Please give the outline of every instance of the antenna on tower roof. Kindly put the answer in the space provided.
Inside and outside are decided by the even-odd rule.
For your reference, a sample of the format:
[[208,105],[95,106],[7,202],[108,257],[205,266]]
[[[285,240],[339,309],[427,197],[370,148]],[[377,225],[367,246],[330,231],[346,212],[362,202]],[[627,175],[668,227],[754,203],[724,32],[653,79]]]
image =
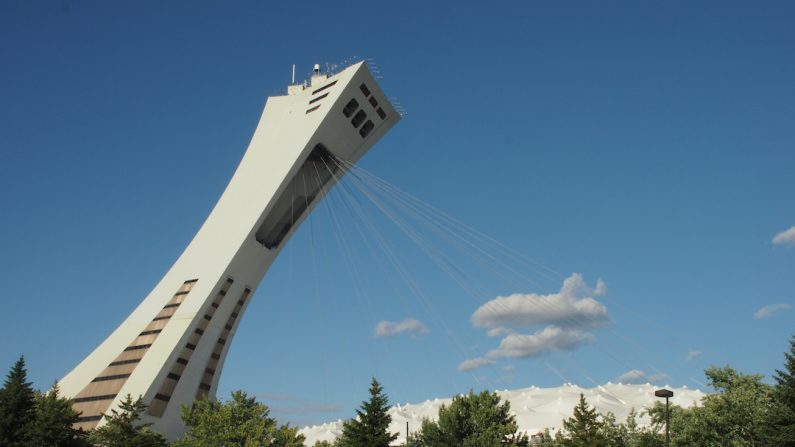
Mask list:
[[292,64],[292,77],[291,84],[294,85],[295,83],[295,64]]

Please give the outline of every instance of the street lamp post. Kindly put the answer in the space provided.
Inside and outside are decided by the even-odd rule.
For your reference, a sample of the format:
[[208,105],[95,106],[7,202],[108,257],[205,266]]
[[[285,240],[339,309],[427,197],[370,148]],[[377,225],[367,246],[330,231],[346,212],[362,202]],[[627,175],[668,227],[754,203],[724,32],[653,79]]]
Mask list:
[[670,445],[669,429],[670,421],[669,402],[669,398],[673,397],[674,393],[670,390],[665,389],[655,390],[655,397],[664,397],[666,400],[666,434],[665,432],[666,440],[666,446],[669,447]]

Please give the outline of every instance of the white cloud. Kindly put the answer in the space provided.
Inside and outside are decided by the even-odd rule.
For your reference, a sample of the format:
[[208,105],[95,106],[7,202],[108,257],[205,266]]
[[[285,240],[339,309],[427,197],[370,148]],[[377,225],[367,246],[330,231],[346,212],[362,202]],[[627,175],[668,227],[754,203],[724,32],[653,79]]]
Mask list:
[[381,321],[377,324],[374,332],[377,337],[389,337],[398,335],[403,333],[424,334],[428,333],[427,327],[421,322],[415,319],[410,318],[399,322]]
[[595,296],[602,296],[606,294],[607,292],[607,286],[605,282],[600,278],[598,279],[597,280],[596,287],[594,288],[593,293]]
[[791,304],[780,303],[776,304],[767,305],[757,310],[754,314],[754,319],[760,320],[761,319],[765,319],[771,317],[775,314],[781,311],[791,308]]
[[484,366],[496,363],[492,360],[484,358],[475,358],[473,359],[469,359],[464,361],[458,365],[458,371],[470,371]]
[[686,357],[686,360],[689,361],[699,357],[702,356],[703,353],[701,351],[695,350],[693,351],[689,351]]
[[646,374],[643,370],[633,369],[620,375],[616,380],[618,383],[629,384],[635,384],[642,383],[646,382]]
[[505,337],[501,342],[498,348],[488,352],[487,357],[492,358],[519,358],[536,357],[552,351],[572,350],[583,343],[587,343],[593,341],[593,336],[589,333],[573,329],[565,329],[555,326],[549,326],[531,335],[511,334]]
[[487,335],[490,337],[501,337],[509,334],[513,332],[513,331],[507,328],[501,327],[495,327],[493,328],[492,328],[487,331]]
[[781,232],[775,235],[771,242],[775,245],[788,245],[795,246],[795,225],[787,230]]
[[[582,345],[593,341],[594,337],[591,331],[596,328],[607,324],[609,320],[606,307],[590,296],[604,295],[607,291],[606,283],[599,278],[594,289],[587,285],[580,273],[575,273],[564,280],[559,292],[548,294],[516,294],[498,297],[480,306],[470,317],[473,326],[487,329],[487,335],[491,337],[502,337],[498,347],[488,352],[482,359],[515,358],[537,357],[555,351],[571,351]],[[519,328],[537,326],[535,333],[527,334],[519,333]],[[465,362],[458,369],[471,364]]]
[[633,384],[652,383],[659,384],[665,381],[669,378],[666,374],[660,373],[649,375],[643,371],[638,369],[633,369],[620,375],[616,380],[618,383],[629,384]]
[[537,325],[554,325],[560,327],[574,327],[581,330],[603,326],[609,321],[606,307],[589,296],[606,293],[606,287],[603,281],[599,280],[596,289],[591,289],[584,281],[581,274],[575,273],[564,280],[561,290],[557,293],[544,295],[532,294],[514,294],[506,297],[500,296],[479,307],[472,316],[471,320],[474,326],[494,329],[499,328],[522,327]]

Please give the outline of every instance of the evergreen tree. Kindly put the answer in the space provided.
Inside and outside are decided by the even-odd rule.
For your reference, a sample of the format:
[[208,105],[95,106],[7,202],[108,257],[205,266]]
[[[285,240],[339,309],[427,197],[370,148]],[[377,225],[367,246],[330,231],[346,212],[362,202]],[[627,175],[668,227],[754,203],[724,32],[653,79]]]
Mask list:
[[572,417],[563,421],[563,432],[558,435],[557,439],[560,444],[565,447],[600,447],[608,445],[608,441],[603,432],[604,425],[600,420],[599,415],[594,408],[589,406],[582,393],[578,403],[574,408]]
[[387,412],[389,408],[388,399],[384,393],[382,387],[375,378],[372,378],[371,385],[369,389],[370,399],[362,402],[361,408],[356,410],[357,417],[344,422],[341,436],[336,443],[341,447],[388,447],[399,435],[389,433],[388,429],[391,422],[391,417]]
[[439,410],[438,422],[423,421],[419,445],[430,447],[477,447],[526,446],[528,442],[527,437],[517,432],[518,428],[514,418],[510,413],[510,402],[502,402],[497,394],[486,391],[476,394],[470,391],[468,395],[454,397],[449,407],[443,405]]
[[90,442],[98,447],[165,447],[167,443],[162,435],[149,429],[150,424],[144,424],[138,423],[140,416],[147,407],[140,397],[134,401],[129,393],[120,405],[120,411],[111,410],[111,415],[105,415],[106,424],[92,431],[89,436]]
[[272,447],[303,447],[304,437],[288,425],[278,427],[276,420],[269,416],[270,411],[266,405],[257,402],[254,397],[248,397],[244,391],[234,391],[230,401],[220,402],[204,397],[194,403],[193,407],[182,406],[182,418],[188,428],[184,436],[173,443],[171,447],[214,447],[218,446],[231,447],[267,446]]
[[60,397],[57,382],[48,392],[37,394],[35,402],[35,420],[30,433],[30,445],[35,446],[81,447],[88,446],[87,433],[80,429],[73,428],[73,424],[77,422],[79,415],[72,407],[74,401]]
[[777,370],[774,377],[776,384],[773,392],[774,402],[769,415],[766,433],[769,444],[784,447],[795,447],[795,335],[790,339],[790,351],[785,354],[784,370]]
[[0,446],[7,447],[25,446],[29,445],[30,433],[35,416],[35,393],[27,379],[27,373],[23,356],[21,356],[8,374],[2,389],[0,389]]

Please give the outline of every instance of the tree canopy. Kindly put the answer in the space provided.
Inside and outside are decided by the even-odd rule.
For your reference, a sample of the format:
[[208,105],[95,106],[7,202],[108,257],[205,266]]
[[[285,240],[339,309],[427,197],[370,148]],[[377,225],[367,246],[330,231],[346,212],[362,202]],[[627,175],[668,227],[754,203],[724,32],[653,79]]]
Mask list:
[[568,418],[563,421],[563,430],[558,434],[557,438],[560,445],[566,447],[605,447],[609,445],[609,441],[605,429],[612,425],[605,423],[595,409],[588,404],[583,394],[580,394],[580,398],[577,404],[574,408],[572,417]]
[[24,356],[21,356],[9,372],[0,393],[0,446],[12,447],[29,445],[32,427],[35,420],[35,392],[27,378]]
[[149,429],[150,424],[140,423],[140,417],[147,407],[143,402],[141,397],[135,400],[128,394],[124,400],[120,403],[119,410],[112,409],[110,414],[104,415],[106,423],[90,432],[89,439],[93,445],[100,447],[163,447],[167,445],[164,437],[160,434]]
[[785,355],[784,369],[776,371],[774,378],[776,383],[773,392],[774,402],[769,415],[766,429],[769,440],[777,446],[786,447],[795,447],[795,335],[790,340],[790,350]]
[[389,433],[388,429],[391,422],[391,417],[388,413],[389,405],[388,399],[377,379],[372,378],[369,390],[370,396],[369,400],[363,401],[361,407],[356,410],[356,418],[344,422],[341,436],[337,441],[338,447],[387,447],[397,438],[397,434]]
[[527,445],[527,439],[517,432],[517,425],[514,418],[510,413],[510,402],[501,402],[500,397],[495,393],[484,391],[478,394],[471,391],[467,394],[454,397],[449,407],[442,405],[439,411],[438,422],[424,420],[417,444],[428,447],[493,447],[509,445],[522,446]]
[[37,393],[35,400],[35,421],[30,431],[31,446],[40,446],[77,447],[89,446],[86,431],[72,427],[78,420],[79,414],[72,408],[73,400],[60,397],[60,390],[56,382],[46,393]]
[[262,446],[275,447],[303,447],[304,437],[288,425],[278,426],[276,420],[269,416],[270,411],[266,405],[257,402],[255,397],[249,397],[244,391],[234,391],[229,401],[221,402],[204,397],[194,403],[192,408],[183,405],[182,418],[188,428],[184,436],[172,444],[173,447],[258,447]]

